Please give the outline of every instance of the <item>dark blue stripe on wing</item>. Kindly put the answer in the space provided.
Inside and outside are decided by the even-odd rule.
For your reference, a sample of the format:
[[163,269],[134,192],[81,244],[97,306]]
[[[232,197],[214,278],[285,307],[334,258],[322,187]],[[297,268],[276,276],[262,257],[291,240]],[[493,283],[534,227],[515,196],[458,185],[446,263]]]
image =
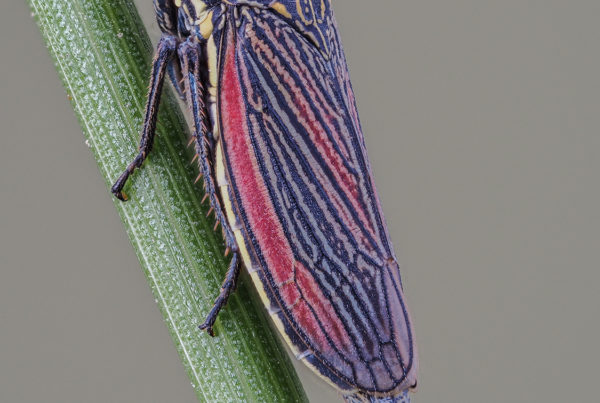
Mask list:
[[[346,390],[356,386],[363,390],[386,392],[394,389],[405,380],[413,361],[412,338],[409,319],[400,291],[399,277],[391,274],[397,268],[373,185],[359,124],[355,114],[354,100],[348,97],[349,82],[338,77],[345,64],[333,22],[329,24],[334,33],[331,45],[332,57],[327,61],[279,18],[268,11],[246,8],[237,29],[238,42],[227,46],[237,46],[238,75],[246,101],[246,122],[256,162],[272,204],[296,261],[308,270],[342,323],[352,342],[353,353],[346,352],[334,343],[327,330],[327,325],[317,318],[318,324],[326,338],[331,351],[319,351],[302,328],[292,322],[293,312],[283,302],[279,288],[266,264],[243,207],[238,203],[238,218],[243,222],[252,257],[262,268],[259,274],[269,298],[282,309],[280,315],[287,334],[298,347],[314,352],[306,358],[324,374]],[[320,135],[330,143],[335,155],[324,155],[312,140],[307,124],[299,119],[295,97],[303,97],[311,101],[309,108],[314,120],[309,123],[321,128]],[[343,168],[357,179],[357,194],[349,194],[338,180],[330,159],[339,157]],[[403,357],[394,330],[400,320],[409,334],[410,346],[409,357]],[[327,108],[322,102],[333,104],[340,115],[338,121],[322,114]],[[389,304],[400,304],[404,318],[392,318]],[[241,200],[235,177],[230,177],[232,199]],[[293,54],[296,50],[307,58],[305,66]],[[352,371],[343,371],[336,367],[336,362],[347,364]],[[271,52],[270,59],[277,59],[281,66],[275,66],[264,52]],[[310,75],[300,73],[300,67],[309,69]],[[231,166],[226,154],[225,164],[231,173]],[[256,50],[257,40],[264,49]],[[309,309],[316,314],[316,310],[309,304]],[[314,93],[322,94],[315,100]],[[269,27],[278,31],[274,35]]]

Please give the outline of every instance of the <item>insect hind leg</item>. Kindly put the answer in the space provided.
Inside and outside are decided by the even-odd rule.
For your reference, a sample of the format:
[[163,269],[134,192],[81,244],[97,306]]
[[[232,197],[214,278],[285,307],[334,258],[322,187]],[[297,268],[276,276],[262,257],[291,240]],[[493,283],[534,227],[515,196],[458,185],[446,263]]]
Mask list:
[[230,295],[235,290],[240,271],[238,247],[232,230],[225,216],[216,191],[214,172],[211,162],[213,158],[211,145],[213,141],[208,128],[208,120],[205,102],[205,89],[201,79],[200,60],[200,46],[196,43],[186,41],[179,46],[178,51],[180,63],[184,80],[184,85],[187,104],[191,108],[194,124],[194,134],[199,167],[204,178],[205,190],[210,202],[211,209],[215,214],[217,222],[222,227],[227,249],[233,253],[226,276],[221,288],[220,293],[200,329],[205,330],[214,337],[213,326],[221,309],[225,306]]
[[111,191],[117,198],[123,201],[127,200],[127,197],[122,190],[130,176],[136,168],[140,168],[143,163],[152,149],[156,128],[158,109],[163,86],[165,73],[170,61],[175,53],[177,45],[175,37],[167,35],[163,35],[159,41],[152,65],[151,77],[141,137],[137,155],[113,185]]

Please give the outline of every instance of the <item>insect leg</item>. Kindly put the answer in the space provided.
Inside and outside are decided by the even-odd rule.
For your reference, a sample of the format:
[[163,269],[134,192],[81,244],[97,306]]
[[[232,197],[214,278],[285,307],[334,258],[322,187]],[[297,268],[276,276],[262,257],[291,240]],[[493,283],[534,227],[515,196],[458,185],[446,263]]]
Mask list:
[[176,58],[174,58],[168,65],[167,70],[170,80],[172,84],[176,91],[176,92],[180,99],[185,101],[185,97],[182,86],[181,82],[182,76],[181,71]]
[[199,328],[207,331],[210,335],[214,337],[213,327],[219,312],[224,306],[236,286],[240,271],[238,247],[232,230],[224,215],[216,190],[213,168],[211,163],[213,159],[210,145],[214,141],[209,133],[205,100],[205,90],[200,73],[199,45],[185,41],[178,50],[184,81],[185,93],[187,97],[187,102],[192,111],[195,129],[196,145],[200,169],[203,175],[206,191],[218,222],[222,227],[227,248],[232,252],[232,258],[224,281],[221,287],[221,291],[205,321]]
[[170,60],[174,55],[177,45],[175,37],[164,35],[159,41],[152,66],[150,85],[147,101],[145,115],[139,147],[139,152],[132,162],[128,165],[126,169],[112,186],[111,191],[117,198],[123,201],[128,200],[122,190],[127,180],[136,168],[140,167],[148,155],[152,148],[156,127],[158,107],[164,81],[164,75]]

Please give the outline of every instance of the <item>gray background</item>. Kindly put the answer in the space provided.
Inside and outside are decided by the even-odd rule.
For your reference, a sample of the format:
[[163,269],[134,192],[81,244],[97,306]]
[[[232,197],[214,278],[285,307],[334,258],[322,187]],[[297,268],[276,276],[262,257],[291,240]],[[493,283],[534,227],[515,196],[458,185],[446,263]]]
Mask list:
[[[374,170],[393,241],[402,264],[405,287],[415,321],[421,360],[420,389],[413,402],[596,402],[599,367],[600,202],[599,177],[600,117],[600,2],[596,1],[368,1],[334,1]],[[25,3],[11,0],[0,5],[1,82],[0,113],[0,402],[138,402],[195,401],[194,394],[101,178]],[[307,371],[300,371],[313,402],[332,401],[336,395]],[[141,10],[156,36],[150,0],[139,0]]]

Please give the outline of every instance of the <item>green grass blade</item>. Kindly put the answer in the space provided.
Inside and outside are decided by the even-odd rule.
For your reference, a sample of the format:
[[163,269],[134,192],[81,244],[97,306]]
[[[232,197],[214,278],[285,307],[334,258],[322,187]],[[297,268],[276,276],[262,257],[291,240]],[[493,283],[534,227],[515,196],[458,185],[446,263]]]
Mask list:
[[[126,190],[131,200],[127,203],[115,203],[150,284],[199,399],[203,401],[306,401],[304,393],[285,351],[269,327],[263,308],[243,281],[214,327],[219,336],[213,339],[197,329],[218,293],[227,265],[220,233],[213,232],[214,220],[205,218],[206,208],[200,205],[202,189],[192,184],[198,169],[188,163],[191,156],[185,149],[188,136],[187,125],[171,92],[167,90],[160,109],[158,132],[154,150],[142,170],[136,172]],[[152,47],[131,0],[29,0],[32,9],[96,160],[109,187],[136,153],[151,61]]]

